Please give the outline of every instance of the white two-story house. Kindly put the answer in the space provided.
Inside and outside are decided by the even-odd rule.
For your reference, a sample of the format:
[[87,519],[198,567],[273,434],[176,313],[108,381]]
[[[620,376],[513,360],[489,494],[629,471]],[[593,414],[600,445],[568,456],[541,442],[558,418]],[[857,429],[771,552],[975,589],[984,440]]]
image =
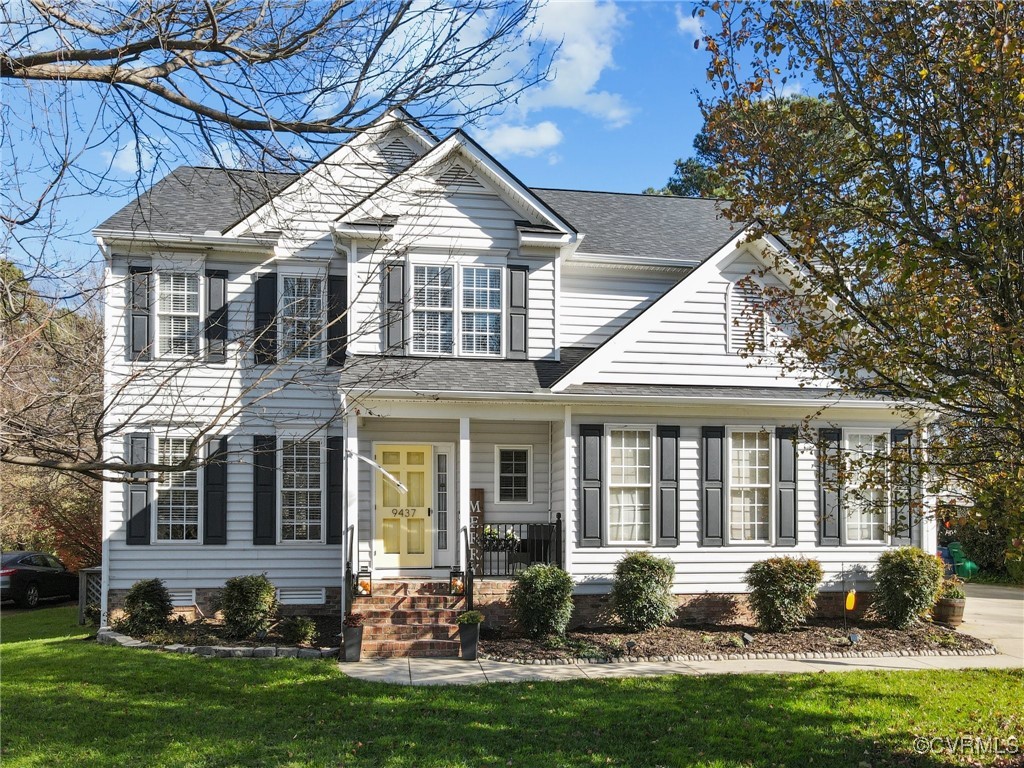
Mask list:
[[909,489],[899,479],[853,496],[833,480],[843,453],[877,453],[917,439],[911,426],[881,399],[837,398],[828,381],[782,371],[768,350],[780,330],[765,327],[757,292],[774,278],[764,255],[786,247],[770,237],[753,240],[710,200],[527,187],[462,131],[440,140],[403,113],[391,113],[300,176],[181,167],[94,231],[106,258],[108,415],[106,454],[135,463],[187,463],[197,435],[197,466],[106,487],[104,505],[103,613],[109,616],[136,579],[159,576],[181,605],[203,605],[229,576],[265,572],[295,609],[339,610],[356,572],[379,584],[419,579],[447,580],[452,569],[473,570],[478,585],[538,560],[561,564],[576,579],[581,615],[608,590],[615,562],[639,548],[673,559],[681,606],[702,598],[743,594],[743,574],[754,561],[777,555],[814,556],[826,568],[826,591],[871,571],[878,554],[895,545],[932,541],[931,523],[910,518]]

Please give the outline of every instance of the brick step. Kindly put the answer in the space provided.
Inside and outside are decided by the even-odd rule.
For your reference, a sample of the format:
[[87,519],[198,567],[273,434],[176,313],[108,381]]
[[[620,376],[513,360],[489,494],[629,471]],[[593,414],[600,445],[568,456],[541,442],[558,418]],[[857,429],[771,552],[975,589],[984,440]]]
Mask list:
[[374,596],[399,595],[440,595],[449,596],[449,584],[447,580],[441,581],[414,581],[373,581],[373,590]]
[[380,625],[364,624],[363,641],[404,640],[448,640],[457,639],[459,629],[454,625],[438,624]]
[[362,657],[367,658],[389,658],[458,657],[460,650],[459,640],[413,640],[368,642],[364,640],[362,647]]
[[362,613],[372,610],[429,610],[434,609],[457,610],[464,610],[465,600],[461,597],[424,595],[392,596],[379,596],[375,595],[371,597],[357,597],[352,600],[352,611]]
[[454,624],[461,610],[457,609],[409,610],[371,609],[362,611],[367,625],[376,624],[392,624],[396,625],[409,624]]

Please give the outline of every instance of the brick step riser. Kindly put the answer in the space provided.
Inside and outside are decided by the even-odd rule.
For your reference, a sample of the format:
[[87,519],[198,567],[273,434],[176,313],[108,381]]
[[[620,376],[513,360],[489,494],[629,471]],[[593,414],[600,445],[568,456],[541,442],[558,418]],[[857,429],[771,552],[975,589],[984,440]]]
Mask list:
[[372,625],[391,624],[395,625],[412,624],[454,624],[460,611],[447,609],[439,609],[431,611],[425,610],[402,610],[396,611],[374,610],[363,611],[365,625]]
[[450,587],[447,581],[439,582],[373,582],[373,596],[381,596],[392,595],[396,596],[413,595],[426,595],[449,596]]
[[458,631],[456,627],[439,625],[432,625],[378,626],[364,625],[363,642],[393,640],[458,640]]
[[415,596],[395,597],[384,597],[356,598],[352,603],[352,612],[363,612],[371,610],[450,610],[464,610],[465,600],[461,598],[425,596]]
[[410,641],[385,641],[368,643],[364,642],[362,648],[362,656],[366,658],[413,657],[435,657],[439,656],[458,657],[460,650],[458,641],[420,640],[412,640]]

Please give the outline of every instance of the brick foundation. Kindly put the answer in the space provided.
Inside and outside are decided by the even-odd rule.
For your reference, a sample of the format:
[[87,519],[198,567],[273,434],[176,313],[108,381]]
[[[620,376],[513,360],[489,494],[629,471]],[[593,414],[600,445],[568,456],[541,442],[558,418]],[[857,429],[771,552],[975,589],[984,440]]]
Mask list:
[[[295,605],[280,605],[278,611],[280,616],[338,616],[341,610],[341,587],[327,587],[325,603],[321,604]],[[222,589],[218,588],[196,588],[195,593],[196,602],[195,606],[174,608],[174,616],[184,616],[187,620],[199,619],[199,611],[209,619],[217,616],[213,606],[216,594]],[[123,615],[124,602],[128,589],[110,589],[108,593],[108,624]]]

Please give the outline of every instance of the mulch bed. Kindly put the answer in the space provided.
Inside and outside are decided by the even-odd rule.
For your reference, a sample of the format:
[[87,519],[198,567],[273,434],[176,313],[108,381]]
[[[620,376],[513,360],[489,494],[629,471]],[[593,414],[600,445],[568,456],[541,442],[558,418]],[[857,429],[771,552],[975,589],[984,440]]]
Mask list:
[[[229,644],[236,647],[256,647],[270,645],[294,645],[286,642],[276,630],[279,624],[273,624],[265,636],[258,638],[239,639],[228,637],[224,631],[223,625],[217,620],[203,619],[192,621],[182,620],[171,621],[166,629],[144,635],[138,639],[163,645],[175,643],[196,646]],[[341,620],[339,616],[311,617],[316,625],[317,630],[312,643],[301,647],[326,648],[340,646]]]
[[[491,658],[515,660],[602,659],[625,657],[642,658],[684,656],[741,656],[751,654],[805,654],[847,652],[873,652],[984,651],[991,647],[977,638],[935,625],[922,625],[906,630],[896,630],[882,624],[862,621],[844,628],[842,620],[812,620],[807,625],[790,632],[770,633],[746,626],[672,626],[634,633],[615,627],[574,630],[562,637],[539,642],[511,632],[484,632],[479,643],[481,652]],[[850,632],[857,632],[861,639],[852,647],[848,638]],[[748,644],[742,639],[745,633],[754,639]]]

